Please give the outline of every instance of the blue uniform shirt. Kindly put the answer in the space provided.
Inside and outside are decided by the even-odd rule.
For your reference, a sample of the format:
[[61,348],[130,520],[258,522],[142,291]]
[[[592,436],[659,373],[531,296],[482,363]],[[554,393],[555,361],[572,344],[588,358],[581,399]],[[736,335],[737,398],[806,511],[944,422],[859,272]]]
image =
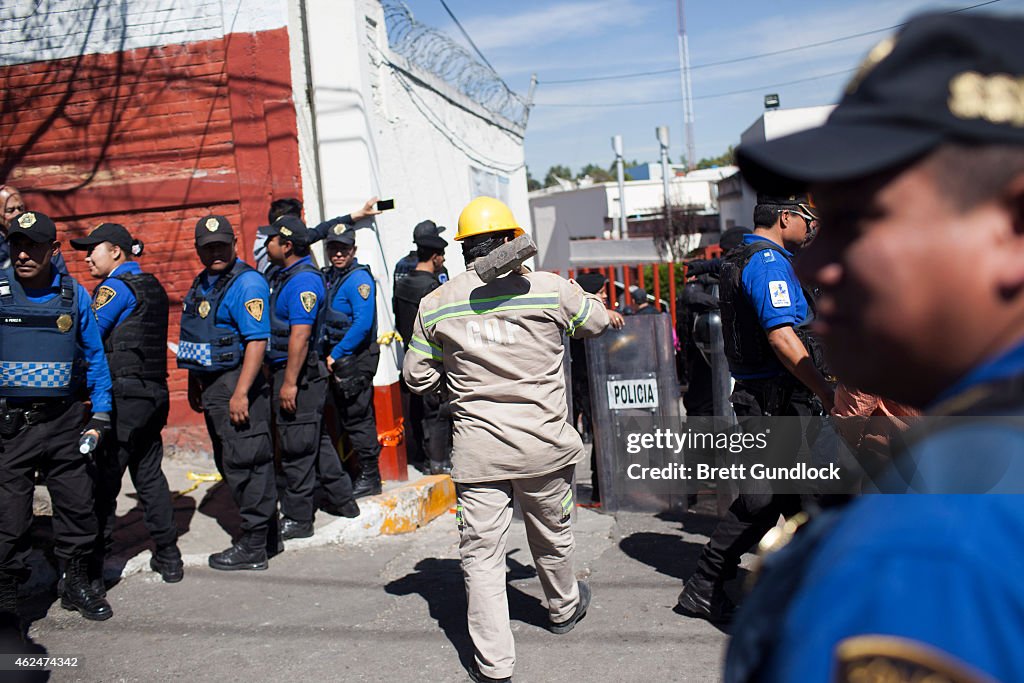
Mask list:
[[[239,275],[229,287],[217,311],[215,322],[219,326],[238,330],[243,341],[266,340],[270,337],[269,315],[265,314],[269,298],[269,284],[257,270],[250,270]],[[198,289],[201,295],[207,295],[221,275],[211,275],[205,271],[201,275]],[[244,304],[255,299],[262,300],[258,319]]]
[[99,327],[101,338],[106,339],[112,330],[123,322],[135,309],[137,301],[131,289],[115,275],[134,274],[141,273],[141,268],[137,263],[130,261],[117,267],[93,292],[92,305]]
[[[348,315],[352,320],[352,325],[342,339],[329,354],[336,360],[352,353],[364,343],[372,332],[376,308],[375,283],[370,273],[361,269],[350,274],[336,294],[331,305],[337,310]],[[364,285],[369,285],[368,295],[364,298],[359,292],[359,288]]]
[[[318,311],[324,299],[324,286],[322,276],[316,272],[306,271],[291,277],[283,286],[276,300],[276,306],[275,315],[290,325],[315,325]],[[301,259],[291,266],[284,269],[279,277],[286,277],[288,272],[302,264],[312,265],[312,258],[308,256]]]
[[[835,646],[848,636],[882,634],[905,637],[938,649],[1002,681],[1018,680],[1024,667],[1024,587],[1024,505],[1019,497],[1006,495],[909,495],[865,495],[852,503],[834,528],[812,555],[803,582],[791,603],[765,681],[831,680]],[[920,475],[934,481],[942,464],[957,465],[949,482],[966,469],[991,471],[983,458],[1000,454],[1016,456],[1005,471],[999,472],[994,490],[1021,490],[1023,476],[1018,461],[1024,457],[1024,432],[1018,427],[966,421],[963,427],[948,428],[914,447],[910,455],[932,466]],[[945,397],[960,394],[981,383],[1024,374],[1024,343],[969,372]]]
[[[765,332],[784,325],[796,326],[805,322],[809,316],[810,310],[799,281],[789,260],[773,249],[765,248],[752,256],[742,273],[742,285]],[[781,362],[773,355],[762,370],[736,377],[740,379],[767,378],[778,376],[785,372]],[[744,245],[759,241],[770,242],[760,235],[749,234],[744,236]],[[787,256],[793,257],[788,251],[783,250]]]
[[[112,382],[98,325],[91,309],[91,300],[85,288],[76,282],[78,314],[78,349],[87,362],[86,380],[94,413],[101,412],[109,412],[113,409],[111,396]],[[60,295],[61,272],[54,272],[51,286],[44,289],[24,289],[28,299],[35,303],[44,303]]]

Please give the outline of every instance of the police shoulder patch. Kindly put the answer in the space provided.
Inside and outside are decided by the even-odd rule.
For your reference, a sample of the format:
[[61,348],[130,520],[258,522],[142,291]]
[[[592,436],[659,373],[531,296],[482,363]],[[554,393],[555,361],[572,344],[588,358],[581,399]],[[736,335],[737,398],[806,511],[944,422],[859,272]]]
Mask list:
[[763,262],[768,263],[776,261],[774,253],[771,249],[767,249],[762,252],[762,258]]
[[101,308],[111,301],[117,294],[116,290],[103,284],[97,291],[94,296],[93,309],[97,310]]
[[787,282],[783,280],[776,280],[768,282],[768,287],[772,306],[776,308],[782,308],[791,306],[791,300]]
[[250,315],[253,318],[258,321],[262,321],[264,309],[264,300],[260,298],[256,298],[246,301],[244,305],[246,310]]
[[304,309],[307,313],[312,311],[316,304],[317,296],[315,292],[309,291],[304,291],[300,293],[300,301]]
[[989,683],[994,680],[946,652],[916,640],[892,636],[871,634],[851,637],[840,642],[835,649],[836,675],[833,680],[843,683],[875,682],[932,681],[947,683]]
[[364,300],[368,299],[371,292],[371,286],[368,284],[362,284],[358,286],[357,290],[359,294]]

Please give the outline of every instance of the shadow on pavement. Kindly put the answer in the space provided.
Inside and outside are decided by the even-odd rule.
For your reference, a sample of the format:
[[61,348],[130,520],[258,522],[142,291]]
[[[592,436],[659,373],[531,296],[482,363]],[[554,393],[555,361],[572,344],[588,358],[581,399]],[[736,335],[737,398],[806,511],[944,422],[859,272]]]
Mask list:
[[[415,572],[387,584],[384,589],[388,594],[400,596],[418,594],[427,602],[430,616],[435,620],[457,652],[462,666],[469,670],[473,663],[474,648],[468,632],[466,595],[460,561],[455,559],[426,558],[417,563],[414,568]],[[539,599],[509,584],[508,593],[510,619],[543,628],[547,628],[548,620],[547,610]],[[507,561],[509,568],[507,579],[512,582],[536,577],[536,570],[531,566],[522,564],[510,557]]]
[[241,534],[241,518],[237,506],[234,501],[229,487],[225,481],[220,481],[212,486],[206,493],[197,508],[198,512],[215,520],[231,539],[237,539]]

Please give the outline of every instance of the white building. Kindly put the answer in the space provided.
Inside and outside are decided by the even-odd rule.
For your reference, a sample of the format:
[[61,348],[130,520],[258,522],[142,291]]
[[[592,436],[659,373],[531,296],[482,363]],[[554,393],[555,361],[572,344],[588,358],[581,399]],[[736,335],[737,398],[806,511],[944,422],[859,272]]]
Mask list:
[[[614,182],[581,184],[573,189],[553,187],[531,192],[529,196],[530,213],[538,246],[538,268],[564,271],[570,267],[625,262],[648,262],[663,259],[651,240],[664,216],[664,190],[659,168],[658,180],[636,180],[624,182],[628,240],[600,245],[582,242],[612,237],[621,217],[618,184]],[[689,238],[684,250],[695,248],[708,238],[700,233],[716,231],[717,221],[712,218],[718,214],[717,181],[737,172],[735,166],[694,171],[684,176],[670,178],[670,205],[691,210],[701,219],[701,226],[710,221],[710,227]]]
[[[741,134],[740,145],[763,142],[804,130],[822,125],[834,107],[834,104],[800,108],[768,110]],[[719,217],[721,231],[736,226],[752,227],[753,210],[756,203],[756,193],[742,178],[738,171],[718,181]]]

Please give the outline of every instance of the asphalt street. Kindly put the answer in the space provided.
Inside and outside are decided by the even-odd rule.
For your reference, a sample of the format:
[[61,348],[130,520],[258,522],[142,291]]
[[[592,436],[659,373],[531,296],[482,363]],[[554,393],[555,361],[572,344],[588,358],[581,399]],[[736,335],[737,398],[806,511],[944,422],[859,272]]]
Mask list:
[[[373,539],[354,544],[290,550],[272,560],[269,571],[231,573],[189,566],[183,583],[168,586],[150,571],[129,575],[108,592],[115,616],[107,622],[91,622],[61,608],[51,593],[38,604],[29,636],[51,656],[79,656],[79,668],[55,670],[50,681],[161,681],[175,679],[233,681],[464,681],[473,651],[466,631],[464,590],[458,559],[454,514],[448,514],[411,534]],[[577,509],[578,575],[591,581],[594,597],[589,614],[572,633],[558,637],[545,630],[546,612],[521,523],[513,525],[508,565],[510,610],[517,647],[516,681],[718,681],[726,635],[706,622],[685,618],[673,612],[675,599],[715,521],[693,513],[678,517],[625,512],[614,516]]]

